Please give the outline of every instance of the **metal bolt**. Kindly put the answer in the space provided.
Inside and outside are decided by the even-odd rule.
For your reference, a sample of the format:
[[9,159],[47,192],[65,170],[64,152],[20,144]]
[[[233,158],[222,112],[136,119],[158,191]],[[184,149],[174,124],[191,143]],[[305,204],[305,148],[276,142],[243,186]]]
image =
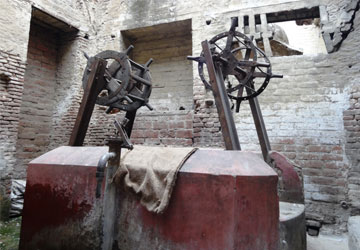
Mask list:
[[342,208],[347,209],[349,208],[349,206],[347,202],[345,201],[341,201],[340,204]]

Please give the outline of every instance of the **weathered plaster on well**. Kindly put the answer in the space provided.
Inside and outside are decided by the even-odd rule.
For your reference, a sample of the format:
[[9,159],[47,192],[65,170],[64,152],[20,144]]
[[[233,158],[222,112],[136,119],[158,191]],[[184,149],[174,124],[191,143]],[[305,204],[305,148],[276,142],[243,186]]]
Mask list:
[[[335,231],[346,231],[346,222],[349,215],[358,215],[360,211],[359,180],[359,90],[357,86],[360,78],[359,51],[360,40],[359,33],[360,23],[358,11],[354,11],[353,29],[342,42],[339,51],[329,54],[307,56],[271,57],[273,72],[284,75],[284,79],[274,79],[259,98],[271,143],[274,150],[280,151],[301,166],[305,177],[306,219],[321,221],[323,232]],[[143,0],[131,1],[109,0],[105,1],[85,0],[70,1],[64,0],[51,1],[39,0],[2,0],[0,11],[0,55],[12,56],[19,64],[19,75],[2,66],[0,70],[14,75],[9,78],[18,83],[16,97],[20,104],[23,91],[21,81],[27,54],[32,6],[45,12],[77,28],[79,32],[61,38],[58,52],[53,113],[51,125],[52,131],[51,141],[48,149],[67,144],[82,96],[81,78],[86,61],[81,50],[92,56],[105,49],[122,50],[126,48],[121,31],[129,30],[191,19],[191,46],[189,54],[196,56],[201,52],[201,41],[229,29],[229,17],[247,14],[258,14],[321,6],[321,17],[323,29],[334,30],[344,17],[344,11],[356,1],[346,0],[318,0],[314,1],[296,0],[223,1],[205,0],[194,1],[184,0],[147,1]],[[139,112],[133,137],[135,143],[172,145],[222,146],[222,138],[215,106],[205,106],[205,99],[209,98],[198,76],[197,64],[186,64],[193,70],[186,78],[192,80],[192,93],[188,92],[186,110],[165,111],[171,100],[158,102],[159,111],[151,113],[143,109]],[[112,117],[104,114],[104,109],[96,106],[85,144],[102,145],[105,138],[113,132]],[[0,153],[1,180],[10,180],[14,168],[17,125],[13,121],[15,128],[5,127],[4,139],[1,143],[1,148],[10,148],[9,152]],[[248,106],[244,101],[240,114],[235,115],[240,140],[244,149],[258,150],[257,138]],[[17,106],[12,109],[14,120],[18,119],[19,111]],[[19,177],[25,177],[25,167],[19,167]],[[170,77],[174,72],[170,67],[163,79]],[[0,115],[0,123],[5,125],[6,119]],[[205,25],[205,20],[212,20],[211,25]],[[0,62],[11,65],[7,61]]]

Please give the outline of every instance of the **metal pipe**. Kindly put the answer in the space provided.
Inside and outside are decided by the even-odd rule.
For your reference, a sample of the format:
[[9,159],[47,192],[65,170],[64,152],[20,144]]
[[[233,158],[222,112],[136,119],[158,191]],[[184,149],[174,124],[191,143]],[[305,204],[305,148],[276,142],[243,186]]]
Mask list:
[[101,195],[101,188],[104,177],[105,168],[108,161],[116,156],[116,153],[114,152],[109,152],[105,154],[100,158],[100,159],[97,166],[96,177],[97,181],[96,194],[96,198],[99,198]]
[[110,182],[120,165],[121,151],[122,146],[124,142],[122,138],[110,138],[107,143],[109,147],[109,152],[115,154],[115,156],[110,158],[107,165],[105,179],[105,187],[103,200],[102,219],[103,219],[102,232],[103,236],[102,241],[102,250],[109,250],[113,249],[115,234],[117,228],[116,223],[117,205],[116,201],[118,197],[118,192],[117,188],[115,184]]

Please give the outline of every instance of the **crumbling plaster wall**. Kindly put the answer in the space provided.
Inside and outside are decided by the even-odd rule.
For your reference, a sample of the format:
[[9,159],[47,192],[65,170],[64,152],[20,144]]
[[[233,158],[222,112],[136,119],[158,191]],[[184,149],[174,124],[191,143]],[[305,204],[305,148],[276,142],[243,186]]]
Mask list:
[[[351,211],[357,211],[360,198],[356,196],[359,183],[358,174],[357,140],[353,132],[358,123],[357,111],[353,110],[358,99],[355,86],[359,78],[358,59],[353,50],[359,46],[359,24],[355,23],[355,29],[344,42],[338,53],[307,56],[272,57],[273,72],[284,75],[284,79],[274,79],[259,99],[273,149],[284,153],[303,168],[305,179],[305,190],[307,219],[319,221],[322,225],[322,232],[341,232],[346,230],[346,221]],[[200,43],[229,28],[229,17],[247,13],[265,13],[319,6],[325,6],[327,23],[336,27],[344,10],[352,1],[319,0],[321,1],[224,1],[220,4],[216,1],[120,1],[109,1],[105,11],[102,28],[99,33],[98,47],[111,47],[123,49],[125,45],[121,43],[120,31],[130,29],[188,19],[192,20],[192,55],[199,55],[201,51]],[[215,106],[207,107],[204,101],[207,96],[197,73],[197,65],[193,63],[193,94],[194,99],[193,122],[193,146],[222,146],[222,139]],[[244,101],[240,114],[235,115],[240,140],[244,150],[259,150],[255,128],[247,105]],[[343,112],[348,109],[352,110],[346,118],[352,121],[343,123]],[[166,117],[158,114],[157,120],[166,121]],[[212,20],[212,25],[206,26],[204,20]],[[149,128],[157,129],[149,122]],[[144,140],[140,131],[140,143]],[[349,158],[349,151],[353,155]],[[114,38],[109,39],[112,33]],[[348,150],[355,147],[353,151]]]
[[[77,1],[61,0],[52,1],[38,0],[29,1],[23,0],[1,0],[0,17],[0,31],[2,35],[0,37],[0,44],[1,64],[0,73],[9,76],[10,80],[5,88],[0,88],[1,124],[0,160],[1,164],[0,181],[0,195],[9,192],[9,183],[12,178],[25,178],[26,174],[26,163],[22,164],[17,163],[15,146],[18,139],[18,129],[20,109],[23,94],[24,76],[27,63],[27,54],[32,12],[33,7],[38,9],[80,30],[75,36],[74,35],[61,40],[66,41],[70,44],[60,46],[60,57],[55,59],[60,62],[58,63],[56,85],[54,92],[49,97],[55,100],[55,107],[49,107],[52,111],[55,118],[53,123],[57,124],[56,118],[58,118],[67,106],[73,106],[78,103],[81,96],[80,86],[82,70],[78,65],[85,65],[86,61],[80,50],[90,49],[96,34],[91,16],[95,14],[94,2],[82,0]],[[62,132],[61,129],[57,131],[55,126],[50,126],[51,134],[55,135]],[[64,139],[58,144],[52,144],[52,147],[63,145]],[[74,117],[73,119],[67,122],[74,122]],[[87,34],[88,39],[83,38]]]

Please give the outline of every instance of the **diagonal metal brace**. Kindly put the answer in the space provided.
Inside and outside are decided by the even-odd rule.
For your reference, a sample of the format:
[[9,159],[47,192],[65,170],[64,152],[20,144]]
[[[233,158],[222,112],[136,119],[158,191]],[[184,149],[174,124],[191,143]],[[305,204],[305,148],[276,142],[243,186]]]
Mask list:
[[119,138],[122,139],[122,143],[121,147],[123,148],[127,148],[131,150],[133,149],[133,145],[130,140],[127,133],[126,133],[125,129],[129,121],[130,120],[126,118],[125,117],[121,123],[116,119],[115,118],[114,125],[117,130],[117,134],[121,137]]

